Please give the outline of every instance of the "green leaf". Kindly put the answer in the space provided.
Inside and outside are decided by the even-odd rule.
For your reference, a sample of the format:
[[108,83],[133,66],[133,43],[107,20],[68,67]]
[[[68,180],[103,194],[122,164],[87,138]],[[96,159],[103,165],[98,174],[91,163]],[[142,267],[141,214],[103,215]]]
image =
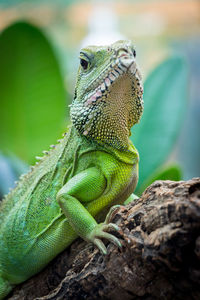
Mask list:
[[144,181],[146,181],[149,176],[154,173],[157,168],[166,160],[174,145],[185,115],[187,98],[187,68],[184,60],[179,57],[173,57],[166,60],[157,67],[148,77],[144,85],[144,113],[140,124],[133,127],[131,139],[138,150],[140,154],[140,179],[138,189]]
[[35,155],[39,154],[58,138],[64,126],[67,105],[66,98],[66,93],[62,76],[57,59],[51,45],[45,36],[39,29],[34,26],[24,22],[19,22],[12,25],[3,31],[0,36],[0,117],[1,121],[0,142],[0,148],[5,151],[9,150],[24,160],[32,162]]
[[178,181],[182,179],[182,171],[179,165],[177,164],[173,164],[173,165],[162,167],[157,170],[143,183],[137,191],[137,195],[141,195],[145,189],[155,181],[158,180],[167,180]]

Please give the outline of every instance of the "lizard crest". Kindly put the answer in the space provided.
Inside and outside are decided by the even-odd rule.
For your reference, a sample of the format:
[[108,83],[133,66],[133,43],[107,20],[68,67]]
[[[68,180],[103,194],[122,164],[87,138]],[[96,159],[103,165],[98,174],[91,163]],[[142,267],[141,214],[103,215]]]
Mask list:
[[136,52],[133,45],[130,41],[119,41],[109,46],[105,46],[99,47],[95,46],[91,46],[84,48],[80,51],[80,65],[78,73],[75,96],[71,106],[71,116],[73,124],[80,133],[98,142],[108,144],[116,148],[121,149],[128,147],[128,138],[130,135],[130,130],[133,125],[139,122],[143,111],[143,90],[141,80],[141,76],[136,63]]

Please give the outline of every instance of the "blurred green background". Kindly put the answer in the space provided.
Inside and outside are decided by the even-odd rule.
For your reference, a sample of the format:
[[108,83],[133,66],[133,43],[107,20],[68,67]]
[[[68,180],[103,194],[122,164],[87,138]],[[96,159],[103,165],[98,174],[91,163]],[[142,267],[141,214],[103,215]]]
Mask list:
[[187,179],[200,175],[200,57],[199,53],[200,43],[200,2],[196,0],[152,0],[78,1],[0,0],[0,117],[1,121],[0,134],[0,198],[5,194],[23,172],[28,170],[28,166],[35,163],[35,155],[42,155],[42,150],[48,150],[50,144],[55,143],[65,130],[70,121],[69,116],[69,105],[73,98],[77,67],[79,63],[78,59],[80,47],[90,44],[108,44],[120,39],[130,39],[135,43],[138,63],[144,78],[144,114],[140,123],[132,129],[132,141],[140,151],[140,178],[136,192],[139,195],[150,183],[157,179],[170,179],[174,180]]

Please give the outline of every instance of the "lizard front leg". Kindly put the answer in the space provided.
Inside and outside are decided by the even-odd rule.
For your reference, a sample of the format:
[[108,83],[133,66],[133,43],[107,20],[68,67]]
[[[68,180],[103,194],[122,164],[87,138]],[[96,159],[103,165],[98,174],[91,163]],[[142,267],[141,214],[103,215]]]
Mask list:
[[113,235],[107,232],[106,231],[110,228],[118,231],[118,225],[111,223],[106,222],[98,224],[82,203],[92,202],[94,200],[98,199],[103,193],[106,187],[106,180],[104,176],[100,170],[96,167],[92,167],[85,170],[71,178],[60,190],[57,194],[57,200],[63,212],[67,218],[70,224],[79,236],[80,236],[84,239],[93,243],[100,249],[102,253],[106,254],[107,252],[106,248],[104,244],[101,239],[105,238],[112,242],[120,247],[121,245],[118,239]]

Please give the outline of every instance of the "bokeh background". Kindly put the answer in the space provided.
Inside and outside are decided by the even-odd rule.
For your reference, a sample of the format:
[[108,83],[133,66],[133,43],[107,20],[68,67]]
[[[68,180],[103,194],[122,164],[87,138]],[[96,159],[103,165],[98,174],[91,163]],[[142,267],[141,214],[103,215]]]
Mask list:
[[188,179],[200,175],[200,1],[196,0],[100,0],[96,1],[44,0],[0,0],[0,116],[1,120],[0,133],[0,196],[7,192],[21,173],[28,169],[28,165],[35,163],[35,156],[39,155],[58,139],[69,123],[69,110],[68,106],[72,101],[79,59],[79,51],[82,46],[90,44],[108,44],[119,39],[129,39],[133,41],[136,47],[138,63],[142,72],[145,84],[144,100],[145,104],[144,120],[133,129],[132,140],[139,149],[141,162],[140,175],[140,182],[137,191],[139,195],[146,186],[156,179]]

